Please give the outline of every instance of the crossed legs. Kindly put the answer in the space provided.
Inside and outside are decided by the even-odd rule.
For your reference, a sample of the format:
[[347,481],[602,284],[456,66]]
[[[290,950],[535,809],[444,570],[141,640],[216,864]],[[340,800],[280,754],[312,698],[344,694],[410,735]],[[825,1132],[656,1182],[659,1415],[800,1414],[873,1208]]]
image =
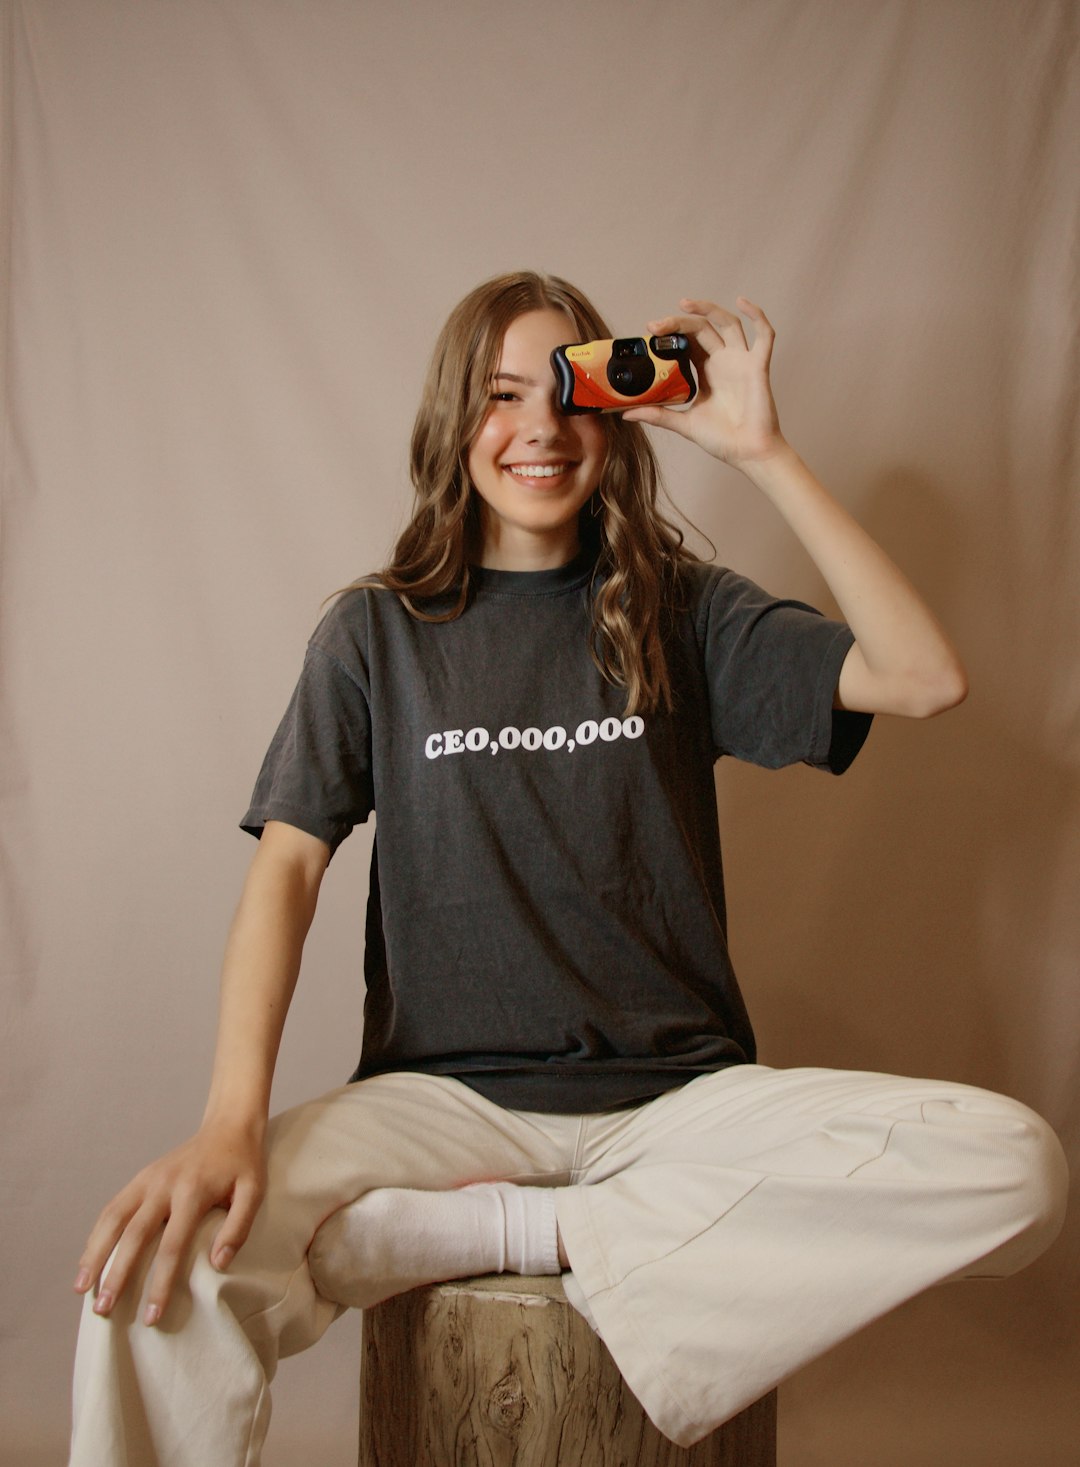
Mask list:
[[[209,1223],[195,1250],[190,1280],[156,1328],[142,1326],[136,1289],[104,1320],[87,1303],[78,1351],[72,1467],[118,1465],[256,1467],[269,1415],[268,1389],[279,1357],[312,1345],[341,1311],[332,1278],[367,1282],[372,1248],[379,1250],[382,1295],[430,1278],[475,1271],[475,1253],[454,1254],[454,1225],[434,1227],[438,1261],[424,1259],[423,1227],[403,1269],[387,1239],[403,1217],[377,1193],[451,1193],[500,1180],[517,1184],[528,1205],[555,1215],[572,1271],[564,1280],[570,1301],[591,1314],[632,1389],[661,1430],[682,1445],[696,1440],[830,1345],[924,1288],[947,1277],[1011,1273],[1048,1246],[1061,1222],[1065,1177],[1060,1146],[1042,1120],[1015,1102],[960,1086],[880,1076],[746,1066],[702,1078],[637,1109],[608,1116],[541,1116],[503,1111],[456,1081],[415,1074],[388,1075],[345,1088],[277,1118],[270,1133],[270,1188],[251,1235],[226,1274],[216,1273],[205,1256]],[[520,1195],[511,1187],[502,1194],[513,1210]]]

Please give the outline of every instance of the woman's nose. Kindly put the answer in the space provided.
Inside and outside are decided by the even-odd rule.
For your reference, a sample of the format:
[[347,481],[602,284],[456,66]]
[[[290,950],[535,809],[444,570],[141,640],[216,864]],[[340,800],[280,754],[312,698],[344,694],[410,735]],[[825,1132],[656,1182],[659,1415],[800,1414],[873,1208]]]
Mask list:
[[527,439],[531,442],[555,442],[563,430],[563,418],[556,408],[553,395],[551,398],[539,399],[531,406],[529,419],[527,425]]

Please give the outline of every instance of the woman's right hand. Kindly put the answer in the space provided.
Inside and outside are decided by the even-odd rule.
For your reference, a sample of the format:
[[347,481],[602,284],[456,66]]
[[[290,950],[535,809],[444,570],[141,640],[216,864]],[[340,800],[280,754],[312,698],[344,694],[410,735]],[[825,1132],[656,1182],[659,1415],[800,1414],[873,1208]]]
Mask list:
[[209,1255],[214,1268],[224,1271],[247,1237],[265,1192],[266,1174],[264,1151],[265,1123],[244,1125],[207,1120],[192,1138],[143,1169],[101,1212],[81,1257],[74,1289],[84,1295],[96,1284],[114,1247],[116,1252],[106,1277],[102,1280],[93,1309],[100,1315],[108,1315],[148,1250],[158,1247],[147,1289],[144,1322],[152,1326],[161,1318],[187,1257],[193,1237],[206,1214],[218,1207],[228,1211],[212,1240]]

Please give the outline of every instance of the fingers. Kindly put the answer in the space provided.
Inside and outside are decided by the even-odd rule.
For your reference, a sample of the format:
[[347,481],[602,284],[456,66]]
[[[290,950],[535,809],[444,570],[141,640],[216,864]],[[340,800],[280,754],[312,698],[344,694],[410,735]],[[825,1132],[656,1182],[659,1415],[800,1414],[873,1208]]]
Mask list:
[[742,312],[754,323],[755,335],[752,353],[762,357],[765,365],[768,366],[772,353],[775,337],[775,331],[761,307],[750,301],[745,296],[737,296],[736,302]]
[[[167,1307],[177,1280],[185,1266],[195,1236],[206,1215],[218,1205],[194,1194],[181,1193],[174,1196],[172,1213],[162,1235],[146,1297],[143,1322],[151,1326],[157,1324]],[[225,1271],[246,1239],[261,1202],[263,1188],[258,1180],[243,1178],[237,1180],[227,1216],[215,1236],[209,1250],[212,1265],[220,1271]]]
[[114,1249],[107,1273],[102,1279],[93,1306],[95,1313],[105,1316],[111,1313],[117,1301],[128,1286],[133,1274],[150,1256],[150,1252],[159,1235],[167,1213],[160,1205],[143,1203],[127,1222]]
[[753,347],[748,346],[743,326],[738,316],[714,302],[695,298],[683,298],[680,303],[686,314],[674,314],[648,322],[649,330],[656,334],[680,332],[696,340],[707,354],[729,347],[741,348],[764,358],[767,365],[776,334],[761,308],[744,296],[737,296],[736,302],[741,313],[754,323],[755,335]]
[[680,304],[696,316],[703,317],[708,320],[725,347],[735,346],[747,350],[747,344],[741,321],[738,316],[719,305],[709,301],[684,298]]
[[237,1183],[227,1217],[215,1236],[210,1249],[210,1256],[213,1266],[220,1271],[225,1271],[246,1239],[262,1200],[263,1186],[256,1180],[241,1179]]
[[650,426],[673,430],[688,439],[693,436],[687,424],[689,414],[683,411],[655,406],[646,406],[623,411],[621,416],[624,420],[637,422]]
[[704,356],[724,349],[725,343],[723,336],[711,319],[704,313],[692,314],[674,314],[647,322],[649,331],[657,335],[680,333],[688,337],[692,345],[700,348]]
[[[146,1291],[143,1321],[147,1326],[157,1324],[168,1305],[178,1278],[185,1267],[193,1240],[208,1210],[206,1203],[191,1195],[179,1194],[173,1198],[173,1209],[161,1235],[151,1277]],[[111,1281],[111,1276],[106,1282],[107,1288]]]
[[157,1306],[154,1323],[167,1302],[178,1263],[177,1256],[185,1229],[189,1238],[198,1220],[195,1206],[178,1190],[176,1195],[150,1192],[127,1224],[116,1248],[107,1274],[103,1279],[94,1308],[96,1313],[106,1315],[133,1281],[133,1275],[148,1264],[157,1249],[147,1304]]
[[139,1201],[131,1195],[132,1189],[128,1188],[119,1194],[102,1211],[89,1236],[86,1247],[80,1259],[74,1286],[76,1293],[85,1294],[99,1280],[102,1270],[128,1225],[139,1209]]
[[147,1199],[128,1221],[113,1252],[107,1274],[103,1278],[94,1303],[94,1312],[103,1316],[111,1314],[117,1302],[126,1291],[138,1284],[138,1274],[154,1261],[145,1292],[143,1320],[147,1325],[157,1324],[168,1305],[178,1278],[185,1267],[192,1243],[203,1219],[215,1204],[183,1188],[177,1188],[171,1196],[161,1200]]
[[[136,1275],[154,1261],[145,1293],[144,1324],[155,1325],[166,1310],[181,1272],[185,1272],[193,1240],[206,1215],[224,1204],[218,1194],[201,1185],[182,1182],[169,1188],[152,1188],[133,1200],[128,1188],[103,1210],[81,1259],[74,1289],[84,1295],[101,1278],[93,1308],[95,1313],[108,1317],[123,1294],[138,1283]],[[220,1271],[226,1269],[247,1237],[265,1190],[260,1176],[254,1175],[236,1179],[227,1216],[215,1235],[211,1248],[212,1262]],[[108,1261],[107,1275],[100,1276]]]

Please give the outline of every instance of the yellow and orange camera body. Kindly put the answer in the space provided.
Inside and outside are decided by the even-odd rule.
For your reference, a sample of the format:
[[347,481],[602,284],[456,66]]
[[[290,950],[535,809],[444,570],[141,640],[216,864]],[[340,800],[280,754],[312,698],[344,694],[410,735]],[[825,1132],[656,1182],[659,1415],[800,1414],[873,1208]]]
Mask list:
[[657,404],[674,405],[691,402],[698,390],[691,370],[689,342],[683,334],[661,336],[618,338],[558,346],[551,358],[558,384],[559,409],[566,414],[616,412],[637,406]]

